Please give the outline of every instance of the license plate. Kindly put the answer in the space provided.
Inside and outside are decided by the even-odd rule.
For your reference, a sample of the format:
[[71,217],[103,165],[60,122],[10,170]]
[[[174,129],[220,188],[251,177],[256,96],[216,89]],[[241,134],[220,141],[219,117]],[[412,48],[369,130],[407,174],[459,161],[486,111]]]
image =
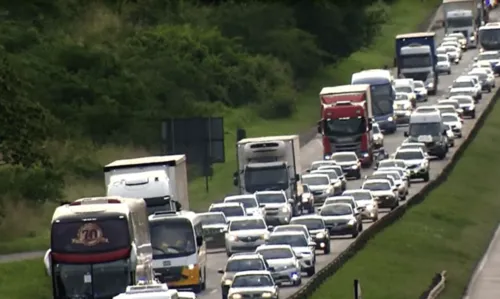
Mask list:
[[164,267],[168,267],[171,266],[171,261],[163,261],[163,265]]

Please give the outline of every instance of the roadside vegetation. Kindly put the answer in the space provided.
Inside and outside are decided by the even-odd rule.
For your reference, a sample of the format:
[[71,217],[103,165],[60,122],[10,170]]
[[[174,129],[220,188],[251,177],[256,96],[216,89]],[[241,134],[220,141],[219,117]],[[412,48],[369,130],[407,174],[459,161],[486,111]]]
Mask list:
[[173,1],[148,0],[138,1],[30,1],[0,4],[0,60],[1,118],[0,150],[4,163],[0,168],[0,253],[45,249],[48,245],[47,230],[52,212],[60,200],[72,200],[84,196],[102,195],[104,191],[102,165],[117,159],[159,154],[160,121],[166,117],[225,116],[226,163],[215,165],[209,193],[205,192],[204,179],[196,178],[196,167],[189,168],[190,181],[189,190],[192,207],[201,209],[232,190],[231,175],[235,168],[234,144],[236,127],[245,128],[250,136],[310,131],[317,118],[317,93],[322,86],[348,83],[351,72],[392,64],[393,38],[397,33],[414,30],[434,9],[439,1],[416,2],[407,0],[321,1]]
[[373,299],[398,298],[417,298],[428,286],[434,274],[446,270],[447,274],[446,289],[439,298],[444,299],[452,299],[461,298],[476,264],[483,254],[498,223],[499,200],[500,186],[498,182],[500,175],[498,148],[500,141],[500,105],[496,105],[482,129],[468,148],[445,182],[429,195],[424,202],[410,209],[398,222],[377,235],[351,260],[346,264],[333,276],[324,282],[318,290],[313,294],[312,299],[329,298],[348,298],[352,296],[352,284],[354,279],[360,279],[363,295]]

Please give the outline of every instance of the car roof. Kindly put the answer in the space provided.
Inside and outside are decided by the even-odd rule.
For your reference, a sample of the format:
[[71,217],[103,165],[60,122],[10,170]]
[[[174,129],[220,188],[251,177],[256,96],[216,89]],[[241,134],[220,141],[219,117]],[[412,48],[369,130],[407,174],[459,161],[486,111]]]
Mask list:
[[282,190],[268,190],[264,191],[257,191],[254,193],[255,195],[264,194],[284,194],[284,191]]
[[345,151],[341,152],[337,152],[332,154],[331,157],[345,155],[353,155],[357,157],[357,156],[356,152],[352,151]]
[[234,207],[238,206],[239,207],[243,207],[242,203],[236,202],[224,202],[222,203],[214,203],[209,207]]
[[317,169],[312,171],[311,170],[310,174],[321,173],[327,172],[331,172],[336,174],[335,170],[331,169]]
[[345,206],[351,208],[352,208],[350,204],[346,203],[330,203],[326,205],[323,208],[323,209],[328,206]]
[[251,270],[253,271],[249,271],[237,272],[234,277],[235,278],[240,276],[255,275],[266,275],[271,276],[271,273],[269,271],[265,270]]
[[343,194],[355,193],[359,192],[364,193],[371,193],[371,191],[364,189],[348,189],[344,191],[343,190]]
[[253,215],[251,216],[238,216],[234,217],[231,219],[231,223],[234,222],[239,222],[253,220],[261,220],[265,222],[263,217],[259,216],[255,216]]
[[392,170],[384,168],[380,169],[379,169],[375,171],[372,175],[391,173],[397,173],[399,176],[399,172],[396,170]]
[[240,195],[235,195],[227,196],[223,199],[225,200],[223,201],[228,200],[230,201],[239,199],[244,198],[254,198],[255,200],[255,195],[253,194],[244,194]]
[[400,159],[386,159],[379,162],[380,163],[388,162],[401,163],[405,163],[404,160]]
[[406,146],[404,145],[411,146],[425,146],[425,144],[420,142],[406,142],[404,143],[403,143],[399,146]]
[[315,160],[317,161],[313,161],[311,164],[311,165],[320,164],[330,164],[335,165],[336,162],[335,161],[327,160]]
[[454,116],[458,118],[459,118],[457,113],[443,113],[442,116]]
[[214,215],[221,216],[225,218],[225,214],[223,212],[217,211],[213,211],[215,212],[207,212],[197,213],[197,215],[201,216],[205,216]]
[[396,153],[401,152],[421,152],[423,153],[422,149],[418,148],[407,148],[405,149],[400,149],[396,151]]
[[312,174],[305,174],[301,177],[304,178],[308,178],[319,177],[323,177],[329,179],[329,176],[325,174],[314,174],[310,173]]
[[495,50],[491,50],[489,51],[484,51],[480,53],[479,54],[479,55],[486,54],[497,54],[500,52]]
[[316,215],[304,215],[295,217],[294,216],[291,220],[292,223],[294,220],[311,219],[315,219],[313,220],[320,219],[322,220],[322,217],[318,215],[314,214]]
[[274,230],[278,228],[294,228],[294,227],[303,229],[307,230],[307,227],[305,225],[301,224],[289,224],[287,225],[279,225],[275,227],[274,226]]
[[444,104],[440,104],[436,105],[436,108],[451,108],[455,109],[456,108],[452,105]]
[[324,200],[326,201],[327,200],[343,200],[347,199],[355,201],[353,200],[355,200],[353,196],[345,195],[340,195],[338,196],[334,196],[328,197]]
[[234,260],[251,259],[262,259],[262,257],[260,254],[252,252],[242,252],[244,253],[239,253],[231,255],[228,260]]
[[470,72],[469,70],[469,74],[478,73],[487,74],[487,72],[486,68],[473,68],[473,70],[472,68]]
[[271,249],[286,249],[292,251],[293,251],[292,247],[289,245],[285,244],[275,245],[270,245],[265,244],[258,246],[256,249],[257,252],[260,248],[260,250]]
[[286,235],[301,235],[305,237],[306,237],[304,233],[305,232],[293,231],[283,231],[279,232],[271,232],[270,236],[275,235],[279,236]]
[[463,75],[455,79],[455,82],[466,82],[472,80],[472,77],[470,76],[465,76]]
[[389,183],[387,184],[391,185],[390,181],[386,179],[369,179],[365,181],[364,180],[363,185],[367,183]]

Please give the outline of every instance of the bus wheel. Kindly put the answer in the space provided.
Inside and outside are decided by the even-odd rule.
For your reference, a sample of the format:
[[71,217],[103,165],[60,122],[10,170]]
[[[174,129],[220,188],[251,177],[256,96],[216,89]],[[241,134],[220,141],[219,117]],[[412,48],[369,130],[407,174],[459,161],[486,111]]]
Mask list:
[[207,281],[206,272],[206,267],[204,267],[203,274],[203,279],[201,288],[202,290],[206,290],[206,279]]

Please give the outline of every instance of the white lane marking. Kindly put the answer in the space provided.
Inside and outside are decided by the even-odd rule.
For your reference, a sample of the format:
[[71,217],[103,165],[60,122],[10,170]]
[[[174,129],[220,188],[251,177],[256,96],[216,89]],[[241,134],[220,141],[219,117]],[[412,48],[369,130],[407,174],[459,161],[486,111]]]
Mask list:
[[213,294],[217,292],[217,289],[214,289],[210,291],[209,294]]

